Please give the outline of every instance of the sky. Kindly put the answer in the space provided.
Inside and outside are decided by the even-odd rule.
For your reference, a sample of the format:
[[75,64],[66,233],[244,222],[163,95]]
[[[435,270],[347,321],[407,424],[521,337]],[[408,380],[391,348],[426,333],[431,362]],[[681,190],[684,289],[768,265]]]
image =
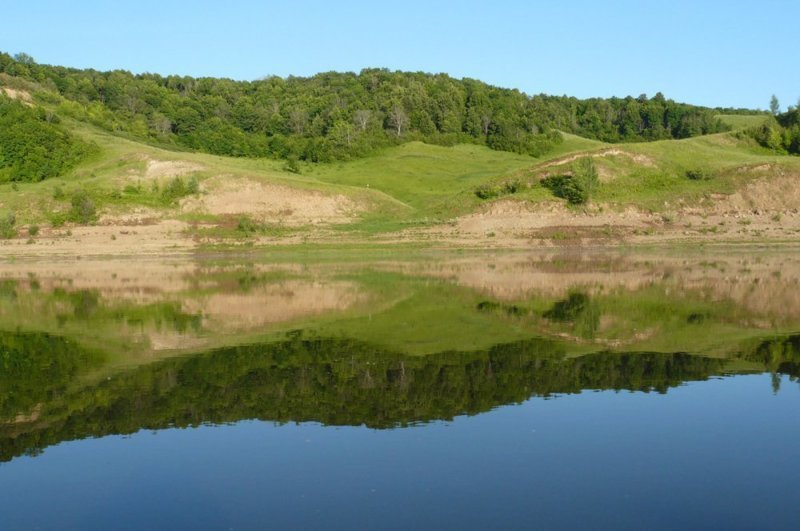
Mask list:
[[247,0],[205,1],[142,0],[134,2],[29,0],[3,3],[0,9],[0,52],[30,54],[39,63],[103,70],[120,69],[134,71],[253,80],[269,75],[304,76],[326,71],[356,71],[369,67],[451,74],[454,78],[468,77],[530,93],[564,94],[584,98],[662,93],[678,101],[708,106],[766,108],[773,93],[784,107],[797,104],[800,97],[800,0],[723,1],[713,0],[632,1],[628,0],[463,1],[346,2],[299,0],[278,2]]

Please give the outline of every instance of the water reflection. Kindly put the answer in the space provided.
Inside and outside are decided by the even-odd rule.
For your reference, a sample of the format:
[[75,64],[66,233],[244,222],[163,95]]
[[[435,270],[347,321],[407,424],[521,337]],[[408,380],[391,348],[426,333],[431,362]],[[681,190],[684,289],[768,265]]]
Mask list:
[[93,366],[98,359],[70,343],[47,336],[29,334],[0,336],[5,370],[1,383],[5,392],[0,407],[5,422],[0,425],[0,459],[7,460],[22,454],[31,455],[50,445],[66,440],[136,432],[141,429],[195,426],[206,423],[228,423],[246,419],[286,422],[316,421],[328,425],[363,425],[373,428],[389,428],[480,413],[505,404],[519,403],[530,398],[605,389],[666,393],[671,387],[737,370],[765,371],[797,377],[800,372],[800,335],[763,342],[733,359],[710,358],[681,353],[625,353],[599,352],[571,358],[552,340],[536,339],[494,346],[490,349],[466,352],[452,351],[425,356],[407,356],[355,340],[306,338],[299,332],[282,342],[217,349],[206,353],[155,362],[82,387],[68,385],[79,369]]
[[777,392],[781,374],[798,377],[800,342],[800,260],[792,255],[748,254],[692,257],[652,256],[517,255],[513,254],[337,261],[217,261],[211,258],[137,263],[135,268],[124,262],[0,263],[0,458],[7,460],[67,440],[161,428],[252,419],[390,428],[474,414],[537,397],[604,389],[663,392],[682,383],[737,372],[770,372]]

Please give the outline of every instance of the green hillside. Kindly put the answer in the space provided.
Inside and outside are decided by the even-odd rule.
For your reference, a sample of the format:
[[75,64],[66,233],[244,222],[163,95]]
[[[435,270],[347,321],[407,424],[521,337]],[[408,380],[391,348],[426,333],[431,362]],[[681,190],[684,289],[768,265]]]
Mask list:
[[[757,182],[781,188],[800,175],[800,158],[789,156],[796,144],[796,110],[774,118],[764,114],[722,114],[657,98],[586,100],[528,96],[466,80],[456,81],[448,77],[371,71],[352,76],[333,74],[268,83],[269,87],[210,79],[195,80],[73,70],[19,62],[2,55],[0,79],[0,119],[6,123],[0,133],[0,234],[7,239],[29,237],[34,244],[41,226],[54,245],[72,234],[71,227],[99,227],[91,234],[111,240],[138,231],[113,227],[151,226],[174,220],[164,234],[203,243],[247,241],[357,241],[361,238],[392,234],[410,227],[444,227],[499,200],[513,200],[528,206],[531,215],[509,234],[518,234],[529,225],[542,226],[535,213],[538,205],[562,204],[573,211],[546,223],[562,226],[624,224],[621,220],[575,221],[577,216],[633,209],[644,214],[662,212],[666,221],[681,209],[712,209],[715,202]],[[403,99],[407,114],[428,109],[437,87],[452,87],[456,119],[452,136],[438,125],[429,134],[413,130],[411,118],[406,132],[394,134],[387,114],[367,149],[318,158],[296,151],[227,151],[231,157],[202,142],[217,140],[247,147],[256,134],[267,145],[279,138],[296,146],[331,146],[334,123],[301,134],[284,131],[202,131],[208,122],[201,118],[188,138],[177,131],[153,135],[155,111],[184,89],[183,104],[227,101],[229,119],[238,116],[237,105],[262,89],[274,97],[275,86],[282,84],[281,99],[317,104],[340,91],[343,115],[352,124],[359,107],[382,97],[364,88],[365,76],[379,76],[379,87],[394,87],[404,95],[419,83],[420,101]],[[508,104],[525,102],[516,118],[530,123],[510,135],[534,150],[503,143],[488,129],[480,134],[468,129],[470,97],[487,90],[492,116],[510,116]],[[767,190],[738,202],[780,224],[800,205],[800,199],[785,193],[773,202]],[[110,88],[113,79],[130,98],[128,111],[78,93]],[[586,122],[602,106],[611,121]],[[261,116],[256,104],[245,116]],[[350,101],[351,90],[364,98]],[[703,134],[726,128],[732,131]]]
[[630,142],[689,137],[723,131],[728,127],[716,117],[714,110],[668,100],[659,92],[654,97],[596,98],[581,100],[564,96],[527,95],[519,91],[491,86],[477,80],[452,78],[445,74],[365,69],[358,73],[327,72],[310,77],[269,78],[248,82],[225,79],[149,74],[134,75],[123,71],[101,72],[38,64],[29,56],[0,54],[0,74],[24,84],[36,84],[46,91],[46,100],[58,106],[59,112],[111,131],[121,131],[135,138],[221,155],[282,158],[321,162],[360,158],[385,147],[416,140],[443,145],[474,142],[498,150],[538,156],[552,151],[561,141],[560,131],[609,142]]

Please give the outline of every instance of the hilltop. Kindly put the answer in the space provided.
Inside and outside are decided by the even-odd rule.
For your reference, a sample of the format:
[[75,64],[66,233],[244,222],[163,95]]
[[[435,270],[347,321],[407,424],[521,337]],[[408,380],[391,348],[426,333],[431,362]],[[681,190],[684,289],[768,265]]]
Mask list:
[[[98,72],[45,66],[0,55],[0,120],[7,119],[0,133],[0,229],[3,253],[126,254],[185,251],[212,246],[296,244],[415,244],[478,247],[497,247],[702,241],[725,242],[795,241],[800,228],[800,193],[796,193],[800,159],[785,154],[793,151],[793,114],[774,119],[764,113],[694,107],[657,97],[581,100],[564,97],[534,96],[447,76],[370,70],[357,74],[323,74],[310,78],[269,79],[253,83]],[[245,121],[261,116],[254,94],[275,98],[279,115],[302,100],[309,106],[303,127],[292,130],[284,116],[280,131],[245,129]],[[191,135],[169,117],[158,123],[156,113],[177,111],[173,100],[202,110],[215,101],[218,114],[198,117]],[[399,130],[381,97],[394,91],[408,122]],[[486,95],[483,127],[470,127],[480,94]],[[132,97],[114,96],[113,79]],[[424,114],[434,127],[419,129]],[[358,118],[370,121],[359,135]],[[320,101],[339,109],[338,119]],[[277,141],[292,149],[274,151]],[[379,79],[372,93],[369,79]]]

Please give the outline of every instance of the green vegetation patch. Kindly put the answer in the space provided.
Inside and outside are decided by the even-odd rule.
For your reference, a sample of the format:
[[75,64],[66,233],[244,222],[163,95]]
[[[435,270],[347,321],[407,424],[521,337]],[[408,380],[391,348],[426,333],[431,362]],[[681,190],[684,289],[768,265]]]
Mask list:
[[41,108],[33,108],[0,95],[0,182],[36,182],[64,174],[97,150],[97,147],[71,134],[59,124],[58,117],[50,112]]

